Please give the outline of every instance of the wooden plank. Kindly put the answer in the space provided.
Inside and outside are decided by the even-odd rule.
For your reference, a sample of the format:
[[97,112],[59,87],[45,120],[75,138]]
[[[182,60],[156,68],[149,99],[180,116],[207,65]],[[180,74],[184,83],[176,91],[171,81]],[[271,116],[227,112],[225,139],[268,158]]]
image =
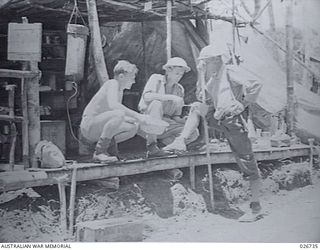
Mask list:
[[7,121],[22,122],[23,122],[23,117],[19,116],[16,116],[12,117],[8,115],[0,115],[0,120]]
[[[209,163],[205,152],[177,156],[173,156],[161,158],[132,160],[123,162],[116,162],[109,165],[104,164],[86,163],[79,163],[58,169],[30,169],[30,173],[34,174],[39,173],[42,177],[41,173],[45,174],[47,177],[43,179],[36,178],[30,179],[27,171],[20,171],[21,175],[20,178],[13,179],[8,178],[8,173],[0,173],[0,190],[4,191],[22,189],[20,188],[49,185],[57,184],[56,178],[57,178],[65,174],[70,181],[73,168],[77,168],[77,181],[82,181],[106,178],[111,177],[118,177],[139,174],[162,170],[204,165]],[[310,156],[310,146],[306,145],[298,145],[290,148],[283,148],[265,149],[255,152],[255,156],[258,161],[281,159],[303,156]],[[230,151],[210,153],[210,164],[214,164],[235,163],[235,159]]]
[[4,69],[0,69],[0,78],[32,78],[36,77],[40,75],[40,72],[36,72],[21,70]]
[[[0,171],[11,171],[10,166],[9,164],[0,164]],[[19,164],[15,164],[14,167],[13,171],[20,171],[24,170],[24,165]]]
[[[113,0],[101,0],[105,3],[108,3],[113,5],[118,6],[124,7],[129,9],[133,9],[138,11],[142,13],[143,12],[141,8],[134,5],[133,4],[125,3]],[[149,12],[157,16],[165,17],[167,15],[163,14],[162,14],[152,10],[148,10],[147,12]]]

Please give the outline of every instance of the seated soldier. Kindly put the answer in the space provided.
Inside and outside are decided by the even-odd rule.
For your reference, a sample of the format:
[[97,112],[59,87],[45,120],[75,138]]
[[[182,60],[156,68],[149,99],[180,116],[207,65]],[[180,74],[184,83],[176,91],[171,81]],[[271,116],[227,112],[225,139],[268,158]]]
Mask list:
[[[168,62],[162,67],[165,71],[165,75],[157,74],[152,74],[144,88],[141,99],[138,106],[140,111],[153,117],[164,120],[169,123],[169,126],[162,135],[146,134],[147,146],[147,157],[156,156],[161,156],[167,154],[158,147],[157,143],[158,139],[165,145],[171,143],[182,131],[185,119],[181,118],[182,108],[184,105],[184,88],[179,82],[184,74],[185,73],[190,71],[190,68],[182,58],[175,57],[168,60]],[[198,131],[194,130],[187,139],[189,143],[198,137]]]
[[256,78],[240,65],[230,65],[230,53],[225,45],[211,45],[202,49],[199,56],[199,62],[198,66],[199,74],[204,76],[204,85],[202,88],[199,80],[197,84],[197,94],[200,101],[204,95],[207,104],[198,102],[193,104],[190,113],[180,136],[176,138],[173,143],[163,148],[163,150],[172,151],[176,150],[181,151],[186,150],[187,139],[193,131],[197,129],[201,117],[205,117],[209,127],[212,127],[223,132],[228,141],[240,168],[249,178],[252,195],[252,201],[250,205],[253,214],[258,214],[261,209],[259,198],[259,193],[261,184],[259,171],[257,165],[252,149],[251,142],[248,137],[248,133],[242,115],[242,113],[249,104],[255,102],[262,86],[257,82]]
[[130,89],[133,83],[135,83],[135,77],[138,70],[136,66],[124,60],[120,60],[114,68],[114,79],[109,80],[103,84],[103,85],[91,100],[84,110],[80,127],[82,135],[88,140],[92,142],[97,142],[93,156],[94,161],[104,162],[117,161],[117,143],[125,141],[135,136],[138,130],[138,126],[146,121],[145,115],[136,112],[128,108],[122,104],[123,93],[124,89]]

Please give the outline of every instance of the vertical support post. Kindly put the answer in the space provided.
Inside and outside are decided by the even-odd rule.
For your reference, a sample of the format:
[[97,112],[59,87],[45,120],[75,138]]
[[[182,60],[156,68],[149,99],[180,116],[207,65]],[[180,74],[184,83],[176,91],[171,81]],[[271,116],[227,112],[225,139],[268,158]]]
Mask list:
[[105,60],[102,47],[100,30],[97,9],[95,0],[88,0],[86,1],[88,12],[88,16],[91,39],[91,40],[90,44],[93,56],[95,68],[97,76],[100,86],[102,86],[109,78],[105,62]]
[[172,4],[171,0],[167,0],[167,4],[166,21],[166,27],[167,33],[166,44],[167,60],[171,58],[171,52],[172,34],[172,25],[171,21],[172,15]]
[[22,78],[21,81],[21,95],[22,113],[23,117],[22,128],[22,149],[23,159],[24,169],[29,168],[29,145],[28,126],[28,117],[27,98],[27,92],[26,83],[24,78]]
[[190,181],[191,187],[194,191],[195,189],[195,166],[193,165],[189,167],[190,175]]
[[314,148],[314,138],[309,138],[308,141],[310,148],[310,161],[309,163],[310,165],[311,170],[313,166],[313,162]]
[[[307,67],[312,68],[311,61],[310,63],[311,50],[310,45],[312,38],[312,32],[309,25],[310,21],[310,19],[309,15],[305,15],[302,21],[303,21],[303,28],[304,26],[303,33],[303,44],[304,58],[302,58],[302,60],[306,65]],[[310,72],[305,69],[303,69],[302,83],[306,88],[310,89],[312,86],[311,77],[312,79],[312,74],[310,74]],[[303,6],[303,13],[308,13],[309,7],[309,0],[306,0],[302,2]]]
[[66,182],[62,179],[63,177],[62,178],[58,180],[59,199],[60,201],[60,223],[63,234],[67,232],[67,217],[66,200],[65,183]]
[[235,0],[232,0],[232,47],[233,45],[232,50],[233,56],[232,60],[236,59],[235,58],[236,52],[235,45],[236,47],[235,40],[236,42],[235,34],[236,30],[235,15]]
[[[37,162],[35,158],[35,149],[37,145],[40,141],[40,133],[41,129],[40,124],[40,110],[39,85],[40,73],[39,76],[32,78],[28,78],[25,80],[27,87],[27,101],[28,123],[29,146],[30,163],[31,167],[37,168]],[[39,72],[38,67],[38,62],[30,62],[30,67],[31,71],[35,72]]]
[[[270,27],[271,31],[276,32],[275,16],[274,15],[273,4],[271,0],[268,6],[268,11]],[[279,61],[280,60],[279,55],[277,48],[274,48],[273,50],[275,54],[276,61]]]
[[[17,134],[15,122],[12,120],[10,123],[10,135],[11,139],[10,146],[9,161],[9,165],[12,171],[14,170],[15,160],[15,156],[16,138]],[[16,85],[8,85],[7,84],[6,89],[8,92],[8,98],[9,116],[12,118],[14,118],[15,114],[14,113],[14,109],[15,89]]]
[[254,12],[253,16],[257,16],[258,13],[261,8],[261,0],[254,0]]
[[76,187],[76,183],[77,169],[76,166],[73,170],[72,174],[71,185],[70,196],[69,213],[69,232],[72,237],[73,234],[74,228],[74,213],[75,205]]
[[[29,62],[23,62],[22,69],[25,70],[30,70],[39,74],[37,77],[31,78],[26,78],[22,84],[27,86],[22,86],[26,91],[25,101],[23,101],[27,103],[22,103],[24,108],[23,107],[24,116],[26,111],[28,117],[27,121],[24,121],[23,128],[23,132],[26,128],[26,123],[28,127],[27,132],[29,138],[23,138],[29,143],[28,147],[24,145],[24,150],[28,149],[29,153],[29,160],[31,167],[38,168],[37,162],[35,158],[35,149],[40,140],[40,133],[41,129],[40,124],[40,105],[39,88],[40,73],[38,67],[38,62],[34,61]],[[26,17],[22,17],[22,23],[28,23],[28,19]],[[26,157],[24,157],[24,161],[26,161]],[[24,99],[22,95],[22,100]],[[24,165],[28,166],[29,164]]]
[[[213,180],[212,173],[211,159],[209,145],[209,134],[207,121],[205,117],[203,117],[204,134],[206,146],[206,152],[208,173],[209,182],[210,194],[210,201],[212,209],[213,210],[215,209],[214,198]],[[204,63],[201,59],[200,62],[198,66],[198,70],[200,75],[200,79],[202,95],[202,102],[205,106],[206,102],[206,97],[205,88],[206,90],[205,83],[205,65]]]
[[287,52],[286,57],[286,68],[287,90],[287,115],[288,133],[289,135],[293,135],[294,129],[294,94],[293,71],[293,36],[292,19],[293,12],[292,14],[293,4],[293,0],[287,0],[286,13],[286,48]]

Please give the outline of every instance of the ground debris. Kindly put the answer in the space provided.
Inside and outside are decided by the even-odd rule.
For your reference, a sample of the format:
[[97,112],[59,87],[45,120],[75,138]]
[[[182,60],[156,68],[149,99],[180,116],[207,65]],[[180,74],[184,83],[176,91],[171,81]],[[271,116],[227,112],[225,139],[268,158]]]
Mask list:
[[290,163],[286,165],[283,165],[280,169],[276,169],[272,174],[270,178],[279,184],[279,189],[291,190],[295,188],[298,188],[313,184],[312,183],[311,178],[311,168],[308,162],[305,162],[301,163]]

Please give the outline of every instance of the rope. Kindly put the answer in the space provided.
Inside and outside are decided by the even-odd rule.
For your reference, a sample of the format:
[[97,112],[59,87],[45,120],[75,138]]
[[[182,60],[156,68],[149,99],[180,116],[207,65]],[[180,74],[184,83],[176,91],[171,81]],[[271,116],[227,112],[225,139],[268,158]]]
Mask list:
[[77,0],[74,0],[74,7],[70,16],[68,23],[69,24],[71,23],[74,16],[75,16],[75,25],[77,22],[77,17],[81,17],[79,18],[81,19],[83,24],[86,26],[87,26],[87,24],[84,19],[82,15],[81,14],[80,9],[79,11]]

